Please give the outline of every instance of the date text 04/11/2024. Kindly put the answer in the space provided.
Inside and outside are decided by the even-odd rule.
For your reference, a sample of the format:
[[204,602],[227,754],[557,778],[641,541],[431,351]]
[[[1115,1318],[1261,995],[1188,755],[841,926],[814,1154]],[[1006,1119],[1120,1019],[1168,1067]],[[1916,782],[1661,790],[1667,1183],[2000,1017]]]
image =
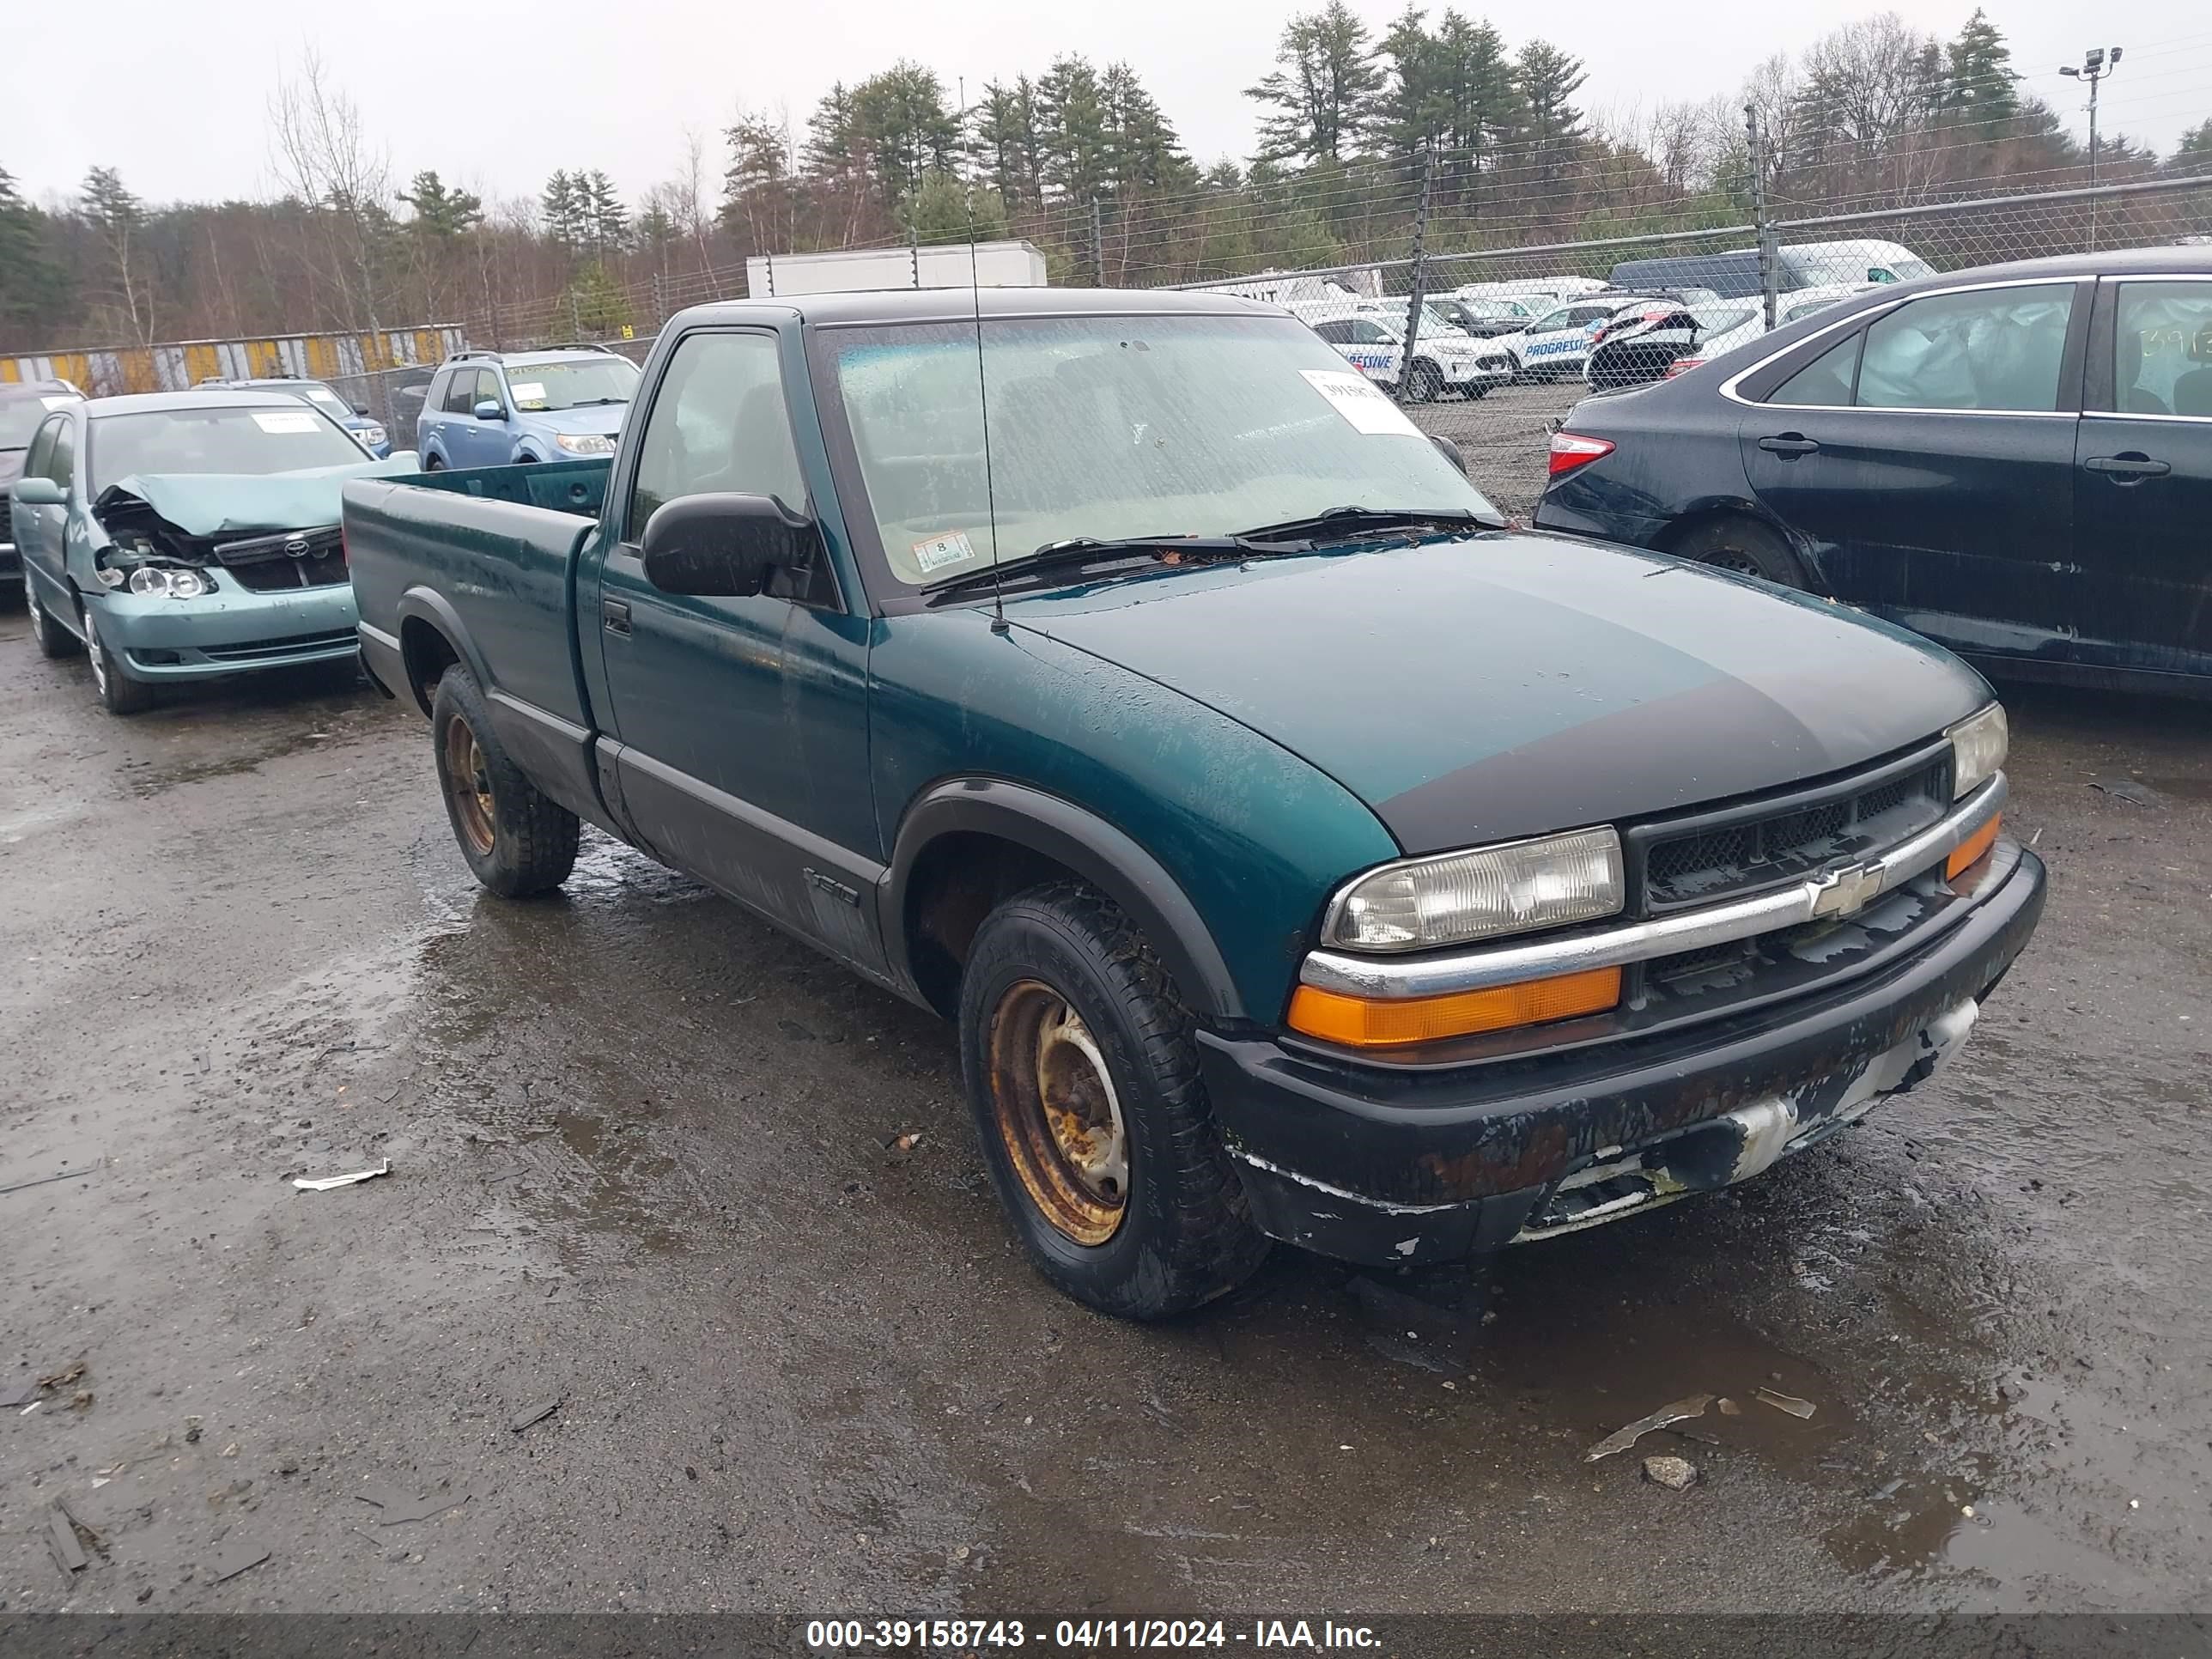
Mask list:
[[1248,1629],[1231,1629],[1224,1620],[1148,1619],[1052,1620],[811,1620],[805,1630],[807,1646],[820,1651],[892,1651],[902,1650],[1018,1648],[1033,1645],[1064,1650],[1225,1648],[1232,1644],[1263,1650],[1366,1650],[1380,1646],[1380,1638],[1368,1626],[1300,1620],[1255,1620]]

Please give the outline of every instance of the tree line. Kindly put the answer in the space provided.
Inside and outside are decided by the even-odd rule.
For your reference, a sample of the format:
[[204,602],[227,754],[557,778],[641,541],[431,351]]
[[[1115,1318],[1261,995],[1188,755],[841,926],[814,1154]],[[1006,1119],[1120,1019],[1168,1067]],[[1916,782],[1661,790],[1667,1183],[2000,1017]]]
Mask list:
[[[1267,69],[1246,91],[1259,118],[1255,154],[1200,165],[1133,64],[1063,54],[1039,72],[986,83],[965,106],[936,70],[909,60],[829,91],[799,125],[769,111],[737,110],[718,140],[687,131],[673,175],[625,203],[603,168],[561,167],[531,197],[489,202],[428,169],[398,181],[352,101],[313,57],[270,99],[270,125],[282,184],[273,200],[148,204],[110,167],[93,166],[71,199],[33,204],[0,167],[0,349],[462,321],[474,338],[501,343],[648,327],[678,304],[743,293],[743,261],[756,253],[1023,235],[1045,249],[1054,282],[1148,284],[1401,256],[1425,192],[1430,247],[1451,252],[1742,224],[1755,184],[1784,217],[2082,183],[2090,160],[2060,115],[2022,86],[2002,32],[1981,10],[1946,40],[1885,13],[1837,27],[1800,56],[1771,58],[1735,94],[1596,108],[1580,60],[1541,38],[1511,43],[1487,19],[1413,4],[1377,33],[1338,0],[1288,19]],[[2100,182],[2212,170],[2212,119],[2162,159],[2121,133],[2100,140]],[[1759,131],[1755,167],[1747,104]]]

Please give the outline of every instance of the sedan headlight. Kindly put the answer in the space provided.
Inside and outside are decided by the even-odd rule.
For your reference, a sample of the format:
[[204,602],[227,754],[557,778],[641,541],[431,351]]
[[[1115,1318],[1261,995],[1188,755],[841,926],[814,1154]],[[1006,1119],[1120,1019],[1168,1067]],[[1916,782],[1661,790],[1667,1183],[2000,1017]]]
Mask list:
[[143,597],[164,597],[185,600],[199,597],[210,591],[211,582],[198,570],[147,565],[131,570],[127,582],[131,592]]
[[1341,888],[1330,904],[1323,931],[1328,945],[1366,951],[1400,951],[1432,948],[1617,915],[1624,906],[1625,885],[1620,839],[1610,825],[1594,829],[1387,865]]
[[387,441],[387,431],[382,425],[372,425],[362,430],[359,435],[365,445],[373,447],[385,444]]
[[555,441],[559,447],[568,453],[579,455],[601,455],[611,453],[616,447],[609,437],[599,434],[556,434]]
[[1946,732],[1954,748],[1954,799],[1963,798],[1980,787],[2002,769],[2008,750],[2008,725],[2002,705],[1993,702],[1978,713],[1948,728]]

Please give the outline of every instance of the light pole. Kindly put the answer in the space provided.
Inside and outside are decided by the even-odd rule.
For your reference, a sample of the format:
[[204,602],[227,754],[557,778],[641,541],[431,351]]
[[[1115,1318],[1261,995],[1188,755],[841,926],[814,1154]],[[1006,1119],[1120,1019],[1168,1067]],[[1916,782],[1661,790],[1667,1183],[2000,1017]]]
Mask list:
[[[2094,48],[2087,52],[2081,66],[2062,65],[2059,71],[2063,76],[2085,81],[2088,87],[2088,184],[2093,191],[2095,185],[2098,143],[2097,109],[2099,88],[2102,79],[2116,70],[2124,49],[2116,46],[2109,49]],[[2096,246],[2098,211],[2097,198],[2092,196],[2090,202],[2089,250],[2094,251]]]

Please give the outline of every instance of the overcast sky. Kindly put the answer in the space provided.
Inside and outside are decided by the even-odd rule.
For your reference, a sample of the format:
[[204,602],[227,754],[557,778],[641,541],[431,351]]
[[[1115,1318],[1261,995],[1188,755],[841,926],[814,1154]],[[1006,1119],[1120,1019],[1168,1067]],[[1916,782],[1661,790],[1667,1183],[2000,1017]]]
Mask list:
[[[466,0],[444,6],[301,4],[298,0],[15,0],[0,40],[9,68],[0,90],[0,161],[35,201],[72,191],[89,165],[115,166],[141,197],[155,201],[270,194],[266,100],[310,48],[357,102],[401,180],[427,167],[491,198],[534,195],[556,167],[604,167],[629,199],[676,171],[687,123],[708,136],[712,171],[720,173],[719,130],[737,104],[787,112],[796,131],[830,82],[857,80],[910,56],[975,93],[988,79],[1041,70],[1062,51],[1135,66],[1200,162],[1249,152],[1255,108],[1240,91],[1266,72],[1284,17],[1312,0],[1129,0],[1080,7],[1023,0],[838,0],[828,6],[748,0]],[[1486,6],[1475,0],[1461,9],[1489,17],[1513,46],[1539,33],[1586,60],[1585,107],[1601,110],[1733,91],[1757,61],[1777,49],[1796,51],[1838,23],[1881,6],[1767,0],[1595,0]],[[2212,15],[2202,0],[2131,0],[2123,7],[2065,0],[1990,0],[2029,87],[2081,123],[2079,88],[2054,72],[2090,45],[2123,45],[2129,56],[2103,91],[2100,125],[2168,150],[2182,131],[2212,115]],[[1905,0],[1896,8],[1911,24],[1949,37],[1972,10],[1972,0]],[[1379,33],[1403,0],[1351,0]]]

